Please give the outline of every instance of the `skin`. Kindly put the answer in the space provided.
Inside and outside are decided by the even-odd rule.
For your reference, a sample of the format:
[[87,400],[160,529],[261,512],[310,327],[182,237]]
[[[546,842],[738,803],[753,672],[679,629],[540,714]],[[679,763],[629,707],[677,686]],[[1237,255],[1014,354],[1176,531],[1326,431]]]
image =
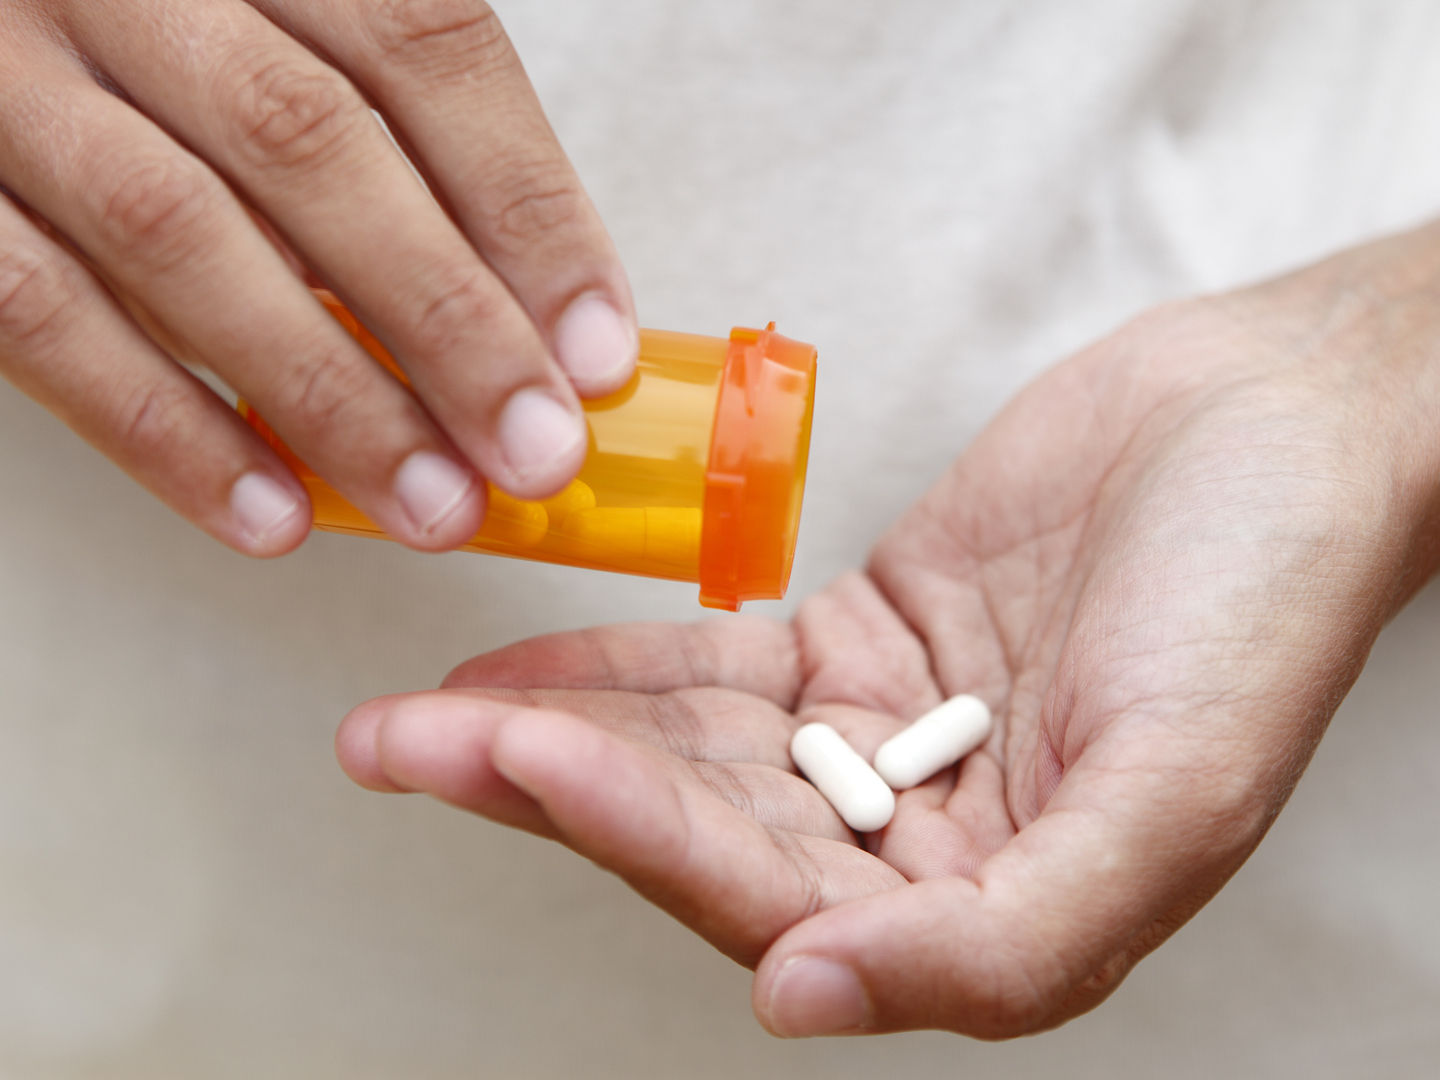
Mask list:
[[[565,485],[584,459],[579,397],[611,392],[631,375],[637,340],[629,285],[604,227],[555,139],[494,11],[473,0],[0,0],[0,373],[43,403],[180,513],[233,548],[262,557],[293,550],[309,531],[306,492],[277,456],[174,357],[208,366],[251,403],[302,458],[396,538],[420,550],[446,550],[472,537],[484,516],[486,479],[519,497],[544,497]],[[322,283],[337,293],[394,354],[416,388],[412,396],[376,364],[315,301],[306,285]],[[370,110],[377,109],[430,187],[426,191]]]
[[[1135,965],[1205,904],[1253,851],[1282,807],[1384,624],[1436,569],[1440,410],[1440,230],[1430,228],[1358,249],[1272,284],[1161,308],[1057,367],[1026,389],[880,542],[867,565],[806,600],[790,624],[734,616],[686,626],[628,625],[542,637],[467,661],[437,691],[380,698],[354,709],[338,731],[339,760],[354,780],[378,791],[424,791],[463,809],[558,840],[616,875],[755,973],[753,1007],[765,1028],[784,1036],[942,1028],[993,1040],[1052,1027],[1099,1004]],[[788,736],[805,721],[830,722],[866,757],[905,722],[961,691],[981,695],[997,714],[993,738],[958,766],[901,795],[891,825],[856,837],[788,761]]]

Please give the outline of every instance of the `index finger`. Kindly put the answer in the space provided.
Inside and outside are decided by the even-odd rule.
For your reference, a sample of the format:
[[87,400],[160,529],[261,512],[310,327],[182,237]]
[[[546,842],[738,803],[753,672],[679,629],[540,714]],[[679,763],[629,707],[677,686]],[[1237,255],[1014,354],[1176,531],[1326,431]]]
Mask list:
[[448,0],[444,3],[383,0],[291,4],[265,0],[255,5],[334,62],[362,87],[480,255],[508,285],[577,389],[586,396],[611,392],[629,379],[638,349],[638,332],[628,280],[605,227],[550,126],[520,61],[493,9],[481,0]]
[[442,684],[445,689],[467,687],[528,690],[617,690],[654,694],[695,687],[718,687],[756,695],[784,709],[794,711],[803,676],[799,641],[791,625],[760,618],[728,616],[692,624],[656,623],[620,624],[532,638],[465,661],[448,674]]

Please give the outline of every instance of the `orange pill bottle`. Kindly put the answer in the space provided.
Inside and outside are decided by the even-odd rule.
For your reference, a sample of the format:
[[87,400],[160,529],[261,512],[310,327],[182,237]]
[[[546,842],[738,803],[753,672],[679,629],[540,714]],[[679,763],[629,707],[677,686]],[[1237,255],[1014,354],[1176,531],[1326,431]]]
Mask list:
[[[703,606],[734,611],[746,600],[783,598],[790,576],[802,504],[814,400],[816,348],[775,334],[773,324],[764,330],[735,328],[728,339],[641,329],[637,374],[617,393],[583,403],[590,436],[587,458],[576,480],[554,496],[540,501],[520,501],[491,486],[485,523],[463,550],[695,583]],[[384,532],[295,456],[253,409],[240,402],[241,414],[283,457],[310,493],[316,529],[382,538]],[[381,344],[329,293],[317,289],[317,297],[378,362],[403,380],[402,374]]]

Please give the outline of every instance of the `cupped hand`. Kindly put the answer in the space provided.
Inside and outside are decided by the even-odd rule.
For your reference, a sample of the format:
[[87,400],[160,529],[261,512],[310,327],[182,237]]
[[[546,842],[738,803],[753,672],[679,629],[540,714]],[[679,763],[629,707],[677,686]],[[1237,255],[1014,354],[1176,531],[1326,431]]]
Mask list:
[[[878,546],[864,574],[848,574],[803,604],[791,625],[735,617],[688,626],[622,626],[534,639],[464,663],[437,692],[376,699],[347,716],[337,739],[342,763],[356,781],[379,790],[425,791],[473,812],[557,839],[615,873],[741,963],[757,966],[753,1004],[762,1023],[782,1036],[940,1028],[998,1038],[1053,1026],[1099,1003],[1136,963],[1204,905],[1253,850],[1287,798],[1382,625],[1435,568],[1440,255],[1434,230],[1364,248],[1290,278],[1236,294],[1162,308],[1047,374],[1019,396]],[[855,837],[789,763],[787,739],[801,722],[830,722],[865,756],[906,721],[961,691],[986,698],[999,719],[991,741],[956,767],[899,796],[895,819],[881,832]]]
[[[576,394],[608,393],[629,377],[638,343],[627,279],[600,220],[556,141],[496,16],[482,0],[0,0],[0,370],[184,515],[226,543],[253,555],[276,555],[300,544],[310,524],[306,492],[271,449],[170,355],[204,364],[251,402],[299,455],[395,537],[419,549],[446,550],[473,536],[485,510],[485,478],[519,498],[548,495],[569,481],[585,456],[585,426]],[[416,391],[414,397],[374,363],[309,294],[307,275],[334,290],[399,359]],[[427,192],[371,112],[374,106],[430,185]]]

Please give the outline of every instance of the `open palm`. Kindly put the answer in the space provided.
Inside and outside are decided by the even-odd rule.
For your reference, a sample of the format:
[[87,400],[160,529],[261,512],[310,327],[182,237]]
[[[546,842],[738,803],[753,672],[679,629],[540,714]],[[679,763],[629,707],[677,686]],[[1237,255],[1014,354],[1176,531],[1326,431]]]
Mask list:
[[[1248,856],[1280,809],[1384,622],[1431,572],[1434,438],[1402,422],[1435,398],[1425,350],[1407,349],[1433,322],[1376,319],[1412,303],[1402,286],[1374,288],[1375,277],[1409,257],[1409,240],[1368,248],[1290,279],[1233,296],[1161,309],[1054,370],[1024,392],[878,545],[865,572],[847,574],[804,603],[791,624],[729,617],[689,626],[629,625],[538,638],[466,662],[435,692],[378,699],[352,712],[339,733],[341,761],[357,781],[380,790],[423,790],[489,818],[556,838],[616,873],[737,961],[756,967],[756,1015],[780,1035],[938,1027],[994,1038],[1054,1025],[1100,1002],[1128,970],[1203,905]],[[792,766],[786,746],[800,723],[826,721],[867,757],[906,722],[962,691],[985,698],[999,721],[987,746],[919,788],[900,794],[894,821],[879,833],[857,837]]]

